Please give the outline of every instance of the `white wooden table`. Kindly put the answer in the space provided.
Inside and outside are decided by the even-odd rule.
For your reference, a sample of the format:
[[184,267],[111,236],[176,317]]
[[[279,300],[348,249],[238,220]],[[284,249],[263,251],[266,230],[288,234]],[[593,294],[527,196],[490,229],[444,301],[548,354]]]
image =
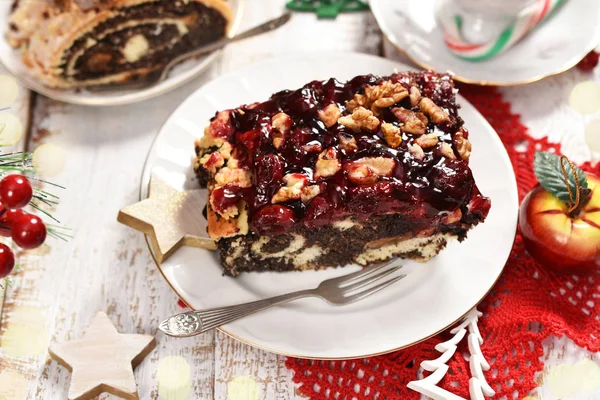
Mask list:
[[[22,271],[14,275],[14,285],[3,294],[0,288],[0,311],[0,400],[65,399],[71,374],[50,359],[47,350],[48,343],[78,337],[98,310],[106,311],[120,332],[156,333],[159,320],[178,311],[177,299],[154,265],[141,234],[116,222],[118,209],[137,201],[142,168],[149,147],[161,125],[182,100],[204,83],[224,72],[278,54],[295,54],[310,51],[355,51],[381,55],[405,61],[383,38],[370,13],[342,14],[336,21],[318,21],[313,14],[296,14],[290,23],[276,32],[229,46],[205,74],[186,86],[156,99],[133,105],[107,108],[90,108],[64,104],[22,90],[18,103],[10,109],[29,122],[28,135],[17,147],[33,150],[42,143],[51,142],[62,146],[68,154],[66,168],[52,180],[67,187],[54,214],[64,225],[74,229],[74,238],[67,243],[53,241],[51,250],[21,256]],[[170,355],[182,356],[192,367],[192,388],[188,399],[300,399],[282,357],[253,348],[218,332],[211,332],[195,338],[174,340],[160,335],[157,348],[135,371],[141,399],[158,399],[156,371],[160,359]],[[549,135],[553,140],[561,141],[574,161],[583,161],[591,156],[584,139],[584,118],[568,106],[568,94],[574,83],[590,78],[579,71],[574,70],[532,85],[502,89],[505,95],[535,136]],[[585,358],[600,359],[576,347],[567,339],[554,339],[547,342],[547,367],[536,399],[600,399],[599,388],[584,395],[568,388],[557,394],[556,384],[574,377],[556,378],[553,366],[566,361],[572,363]],[[281,13],[284,2],[280,0],[248,0],[242,28],[251,26]],[[228,385],[235,377],[249,377],[257,384],[258,398],[228,394]],[[592,78],[600,81],[600,67]],[[113,398],[102,394],[101,399]]]

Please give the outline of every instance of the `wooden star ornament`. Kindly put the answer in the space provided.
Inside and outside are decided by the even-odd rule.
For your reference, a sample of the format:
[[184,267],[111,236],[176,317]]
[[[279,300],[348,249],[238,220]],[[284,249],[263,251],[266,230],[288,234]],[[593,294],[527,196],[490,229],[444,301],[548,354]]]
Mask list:
[[141,231],[149,237],[157,262],[161,263],[183,245],[204,248],[212,250],[217,249],[214,241],[207,236],[206,229],[207,224],[202,212],[206,201],[206,191],[198,189],[185,191],[181,191],[174,188],[158,175],[154,174],[151,179],[148,198],[119,210],[118,221],[134,229]]
[[99,312],[81,339],[53,345],[49,349],[49,353],[54,359],[72,372],[72,376],[68,394],[68,400],[86,400],[93,399],[101,393],[106,392],[130,400],[138,400],[136,384],[133,370],[156,345],[155,336],[138,334],[120,334],[105,313]]

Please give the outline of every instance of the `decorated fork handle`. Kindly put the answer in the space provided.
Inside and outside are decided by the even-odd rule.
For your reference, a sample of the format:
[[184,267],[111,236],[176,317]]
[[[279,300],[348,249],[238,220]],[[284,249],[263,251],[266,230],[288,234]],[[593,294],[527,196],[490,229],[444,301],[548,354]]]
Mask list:
[[165,320],[159,325],[159,329],[167,335],[177,337],[190,337],[213,329],[249,315],[272,307],[277,305],[305,297],[318,296],[317,290],[303,290],[262,300],[251,302],[233,306],[196,311],[195,310],[175,315]]

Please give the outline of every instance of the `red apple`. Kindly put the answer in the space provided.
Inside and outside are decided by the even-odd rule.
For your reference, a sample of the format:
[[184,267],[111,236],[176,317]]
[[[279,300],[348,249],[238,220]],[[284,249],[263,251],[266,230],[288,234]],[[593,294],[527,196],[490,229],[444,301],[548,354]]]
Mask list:
[[528,251],[538,262],[560,273],[580,272],[591,269],[600,268],[600,178],[590,173],[586,173],[588,184],[591,194],[589,201],[574,214],[570,215],[568,211],[568,205],[556,198],[540,186],[535,187],[525,198],[520,209],[520,226],[525,245]]

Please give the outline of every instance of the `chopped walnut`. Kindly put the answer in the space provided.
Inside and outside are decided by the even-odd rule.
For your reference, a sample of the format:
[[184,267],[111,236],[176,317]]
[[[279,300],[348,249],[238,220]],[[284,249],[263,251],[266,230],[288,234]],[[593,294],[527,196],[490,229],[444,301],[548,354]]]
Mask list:
[[337,156],[337,151],[333,148],[328,148],[319,154],[316,164],[315,171],[315,177],[316,179],[329,177],[335,175],[341,168],[341,163]]
[[300,199],[302,190],[306,186],[308,179],[306,176],[300,173],[291,173],[284,176],[283,180],[286,186],[280,188],[275,194],[271,200],[271,203],[277,203],[284,202],[289,200]]
[[363,94],[358,94],[358,93],[354,95],[353,99],[348,101],[345,106],[346,110],[350,112],[353,112],[356,108],[365,106],[369,107],[368,102],[367,96]]
[[318,115],[327,128],[328,128],[336,124],[341,115],[340,109],[338,107],[335,103],[328,104],[324,109],[318,111]]
[[437,106],[431,99],[427,98],[423,98],[420,102],[420,109],[427,115],[428,115],[435,124],[441,124],[449,121],[450,117],[448,113],[444,111],[441,107]]
[[382,82],[378,85],[371,86],[371,85],[365,87],[365,94],[355,94],[354,98],[346,103],[346,109],[351,112],[360,107],[370,108],[377,116],[381,111],[381,109],[389,107],[408,96],[408,91],[399,83],[394,83],[390,80]]
[[470,157],[471,149],[472,147],[470,141],[463,136],[462,132],[458,132],[455,138],[456,143],[457,151],[462,159],[467,161]]
[[301,192],[301,201],[305,204],[307,203],[315,197],[320,193],[320,189],[319,185],[311,185],[303,188]]
[[405,124],[401,127],[403,131],[409,133],[418,134],[420,135],[426,133],[428,121],[427,118],[423,113],[419,113],[406,109],[402,107],[398,107],[391,110],[394,115],[401,121]]
[[431,134],[427,134],[420,136],[416,139],[415,138],[415,143],[421,147],[423,149],[432,147],[437,145],[439,141],[439,140],[438,136],[434,133],[429,133]]
[[352,136],[348,136],[343,134],[339,134],[338,137],[339,143],[341,148],[348,154],[350,154],[358,150],[358,145],[357,147],[356,139]]
[[275,114],[272,118],[271,122],[272,126],[284,135],[289,132],[291,128],[293,123],[289,115],[285,113],[282,112]]
[[228,184],[237,186],[242,187],[251,187],[251,175],[249,171],[243,169],[237,168],[223,167],[225,168],[221,168],[214,178],[215,182],[218,186],[223,186]]
[[397,148],[402,142],[401,129],[397,126],[390,123],[383,122],[381,126],[382,131],[384,135],[385,139],[389,146],[393,148]]
[[421,160],[424,158],[424,152],[422,148],[417,144],[413,144],[408,147],[409,152],[416,158],[416,159]]
[[446,224],[451,224],[459,222],[462,218],[462,213],[461,211],[458,207],[457,209],[451,212],[450,212],[444,216],[443,221]]
[[350,162],[345,165],[345,170],[347,171],[349,179],[356,184],[362,185],[375,183],[380,177],[387,176],[391,176],[395,167],[395,162],[393,159],[384,157],[366,157]]
[[272,139],[273,146],[277,149],[280,149],[284,144],[285,139],[284,134],[279,131],[275,131],[271,133]]
[[456,159],[456,156],[453,150],[451,145],[443,141],[440,145],[440,153],[445,157],[449,159]]
[[414,107],[418,106],[420,102],[422,97],[420,92],[418,88],[415,86],[411,86],[410,91],[409,97],[411,102],[411,106]]
[[373,112],[363,107],[358,107],[353,111],[352,115],[342,116],[337,122],[351,129],[356,132],[358,132],[363,129],[370,131],[375,131],[379,126],[380,122],[378,118],[373,115]]

